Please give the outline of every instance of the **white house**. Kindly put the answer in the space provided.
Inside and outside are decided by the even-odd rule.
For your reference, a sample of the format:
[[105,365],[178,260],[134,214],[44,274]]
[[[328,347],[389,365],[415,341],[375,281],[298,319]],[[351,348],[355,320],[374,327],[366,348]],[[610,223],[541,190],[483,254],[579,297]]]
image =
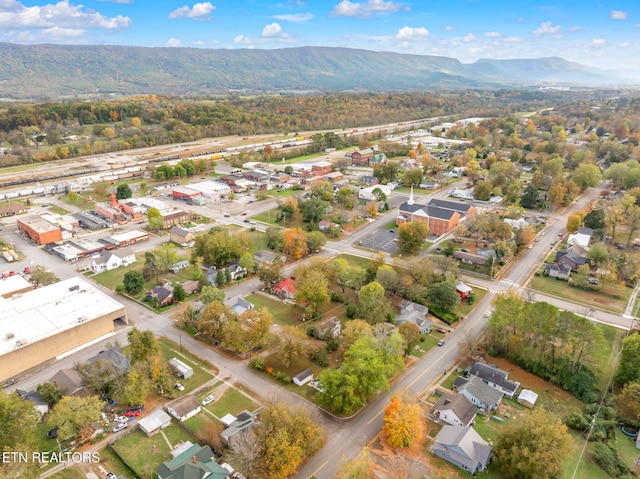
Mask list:
[[359,190],[359,198],[367,201],[378,200],[377,194],[374,194],[374,191],[378,189],[387,196],[391,193],[391,189],[386,185],[379,185],[370,186]]
[[313,380],[313,371],[310,369],[305,369],[293,377],[293,381],[296,385],[301,386],[302,386],[312,380]]
[[477,414],[477,409],[465,396],[456,394],[443,394],[438,400],[433,407],[434,414],[440,419],[450,425],[464,426],[468,426],[472,424]]
[[131,249],[127,248],[122,248],[115,251],[108,251],[106,250],[102,252],[96,257],[94,257],[91,266],[92,270],[97,273],[111,270],[123,266],[128,266],[136,261],[135,255]]
[[583,248],[588,248],[590,244],[593,233],[593,229],[582,227],[581,226],[576,234],[571,234],[568,236],[567,243],[569,245],[577,245]]
[[159,432],[171,424],[171,417],[161,409],[158,408],[138,421],[138,426],[147,436],[151,436]]
[[168,412],[177,419],[182,422],[183,422],[199,413],[201,410],[201,404],[192,396],[186,395],[170,403],[166,407]]

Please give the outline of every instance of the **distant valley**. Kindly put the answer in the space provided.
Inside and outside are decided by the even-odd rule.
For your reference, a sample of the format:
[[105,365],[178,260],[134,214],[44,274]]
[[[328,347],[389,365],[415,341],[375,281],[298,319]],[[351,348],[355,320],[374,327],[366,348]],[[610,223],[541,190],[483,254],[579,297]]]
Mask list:
[[184,48],[158,48],[94,45],[23,45],[0,43],[0,99],[54,100],[109,95],[169,94],[174,95],[199,95],[226,94],[230,92],[283,92],[296,93],[346,91],[403,91],[437,89],[535,87],[545,85],[583,85],[593,86],[619,84],[625,81],[614,74],[557,58],[521,60],[499,60],[483,59],[471,64],[464,64],[454,58],[379,52],[342,48],[308,47],[267,50],[250,49],[238,50]]

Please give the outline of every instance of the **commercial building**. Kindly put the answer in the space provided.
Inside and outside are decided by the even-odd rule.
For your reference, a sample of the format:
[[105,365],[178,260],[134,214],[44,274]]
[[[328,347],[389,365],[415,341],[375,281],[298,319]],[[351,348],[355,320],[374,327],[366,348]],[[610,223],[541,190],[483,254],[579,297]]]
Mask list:
[[34,242],[40,245],[44,245],[48,243],[56,242],[62,240],[62,232],[60,226],[52,224],[41,217],[36,215],[30,215],[17,220],[18,231],[25,236]]
[[6,278],[0,279],[0,296],[4,298],[8,298],[16,294],[20,294],[34,289],[33,284],[32,284],[21,276],[19,275],[13,275]]
[[228,184],[218,181],[204,181],[197,183],[190,184],[186,187],[190,190],[202,193],[203,196],[209,198],[216,198],[227,195],[231,193],[231,188]]
[[82,277],[75,277],[66,280],[7,298],[0,298],[0,382],[8,379],[65,353],[111,333],[115,330],[115,321],[128,322],[125,306],[102,292]]
[[164,213],[162,214],[163,222],[163,229],[168,229],[175,225],[182,224],[186,224],[190,222],[190,217],[189,213],[179,210],[175,210],[166,214]]

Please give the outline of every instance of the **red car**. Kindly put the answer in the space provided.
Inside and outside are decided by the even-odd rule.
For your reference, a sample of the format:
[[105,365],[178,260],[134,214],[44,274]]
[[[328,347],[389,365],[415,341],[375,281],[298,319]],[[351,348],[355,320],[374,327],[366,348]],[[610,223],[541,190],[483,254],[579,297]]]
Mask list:
[[436,328],[435,331],[442,334],[446,334],[449,332],[446,329],[442,328]]
[[140,415],[140,411],[138,410],[134,411],[128,411],[124,413],[124,416],[129,417],[136,417]]

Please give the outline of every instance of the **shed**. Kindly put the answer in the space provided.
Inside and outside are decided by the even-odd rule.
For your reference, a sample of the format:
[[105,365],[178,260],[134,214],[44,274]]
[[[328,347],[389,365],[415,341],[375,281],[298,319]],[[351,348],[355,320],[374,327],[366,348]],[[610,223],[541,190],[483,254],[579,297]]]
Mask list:
[[312,380],[313,380],[313,371],[310,369],[305,369],[293,377],[293,383],[299,386],[302,386]]
[[234,415],[228,413],[223,417],[221,419],[222,424],[223,422],[224,427],[228,427],[235,422],[236,418]]
[[169,364],[176,374],[183,379],[187,379],[193,376],[193,369],[189,366],[180,360],[175,357],[169,360]]
[[460,296],[461,300],[464,300],[468,298],[472,292],[473,291],[471,287],[462,282],[459,282],[456,286],[456,291]]
[[159,408],[153,411],[145,417],[139,420],[138,425],[141,431],[143,431],[147,436],[151,436],[159,432],[171,424],[171,418],[166,412]]
[[526,389],[522,389],[518,397],[517,402],[529,408],[533,408],[538,398],[538,394],[530,390]]

